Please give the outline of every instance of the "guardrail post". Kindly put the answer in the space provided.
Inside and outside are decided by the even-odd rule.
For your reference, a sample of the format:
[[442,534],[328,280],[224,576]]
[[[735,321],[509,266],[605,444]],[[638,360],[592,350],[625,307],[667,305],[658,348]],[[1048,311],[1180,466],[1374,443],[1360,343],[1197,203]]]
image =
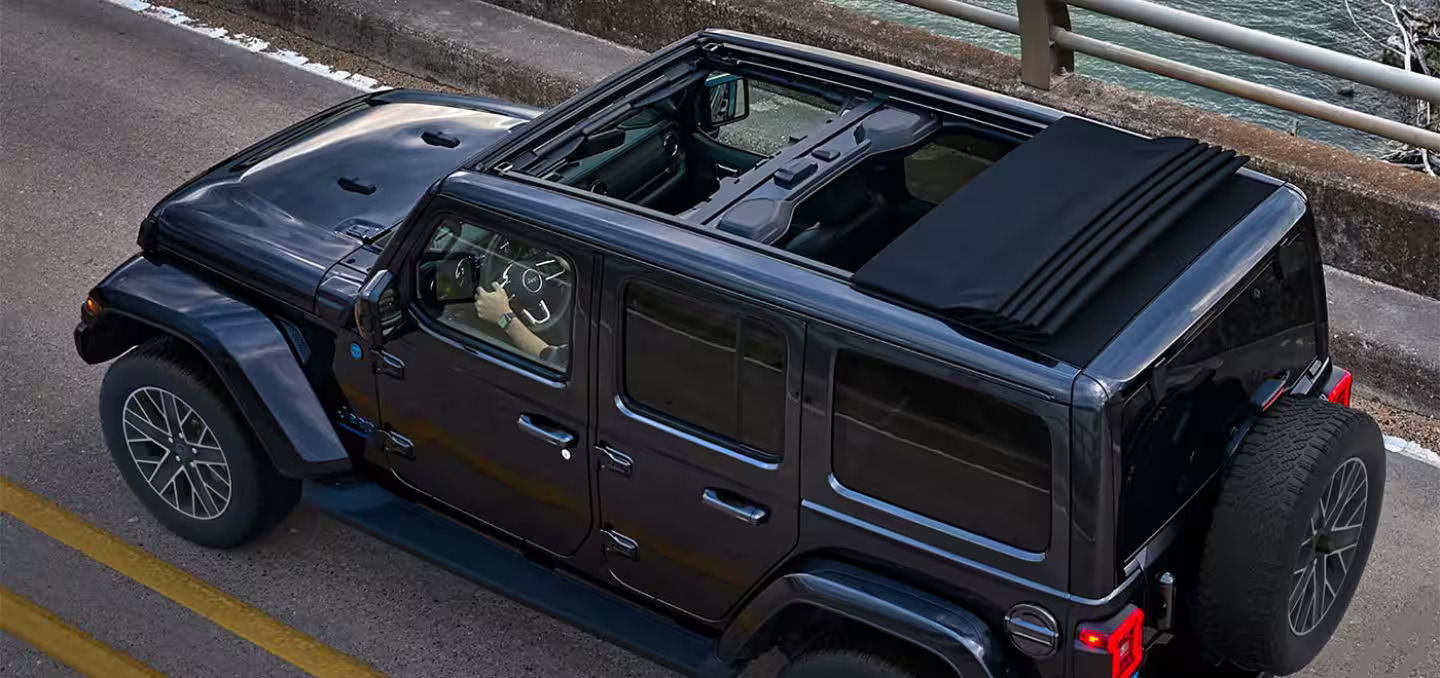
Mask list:
[[1028,85],[1047,90],[1060,80],[1074,72],[1074,56],[1073,51],[1056,46],[1051,37],[1052,26],[1070,31],[1071,25],[1067,4],[1058,0],[1017,0],[1017,10],[1020,26],[1022,71],[1021,80]]

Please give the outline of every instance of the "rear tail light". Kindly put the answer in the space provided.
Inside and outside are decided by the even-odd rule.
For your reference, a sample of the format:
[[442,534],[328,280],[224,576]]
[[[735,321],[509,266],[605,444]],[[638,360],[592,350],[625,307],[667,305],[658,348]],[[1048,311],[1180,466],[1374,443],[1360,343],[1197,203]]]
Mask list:
[[1333,385],[1325,395],[1326,400],[1348,407],[1350,405],[1352,384],[1353,380],[1352,374],[1347,370],[1336,367],[1335,370],[1341,373],[1339,379],[1333,381]]
[[1083,652],[1107,655],[1109,659],[1111,678],[1131,678],[1136,675],[1143,660],[1143,612],[1139,607],[1131,606],[1117,618],[1103,624],[1082,624],[1077,630],[1077,641]]

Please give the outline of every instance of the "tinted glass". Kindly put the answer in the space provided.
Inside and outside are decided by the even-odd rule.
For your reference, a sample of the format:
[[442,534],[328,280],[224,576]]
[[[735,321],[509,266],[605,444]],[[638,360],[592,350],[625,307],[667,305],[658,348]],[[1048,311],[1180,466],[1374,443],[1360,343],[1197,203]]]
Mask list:
[[1298,238],[1278,250],[1250,285],[1162,370],[1159,402],[1153,389],[1144,386],[1126,400],[1123,468],[1120,557],[1129,556],[1149,538],[1219,469],[1233,428],[1247,415],[1251,396],[1265,380],[1287,371],[1292,378],[1302,373],[1316,357],[1317,307],[1313,264],[1305,238]]
[[935,205],[943,201],[988,168],[1009,150],[1010,146],[962,134],[941,135],[904,158],[904,169],[906,189],[913,198]]
[[832,443],[833,469],[841,484],[897,506],[1026,550],[1041,551],[1049,544],[1050,436],[1044,421],[1028,410],[940,378],[914,371],[858,353],[841,351],[835,366]]
[[714,139],[723,144],[761,156],[774,155],[790,143],[792,137],[822,124],[838,110],[838,106],[822,98],[784,86],[752,81],[749,86],[749,115],[742,119],[721,126],[713,132]]
[[627,285],[624,336],[624,386],[626,395],[637,404],[708,435],[777,456],[783,448],[786,349],[783,336],[765,323],[745,315],[735,306],[706,301],[639,283]]
[[564,372],[568,369],[574,295],[574,267],[567,256],[527,240],[498,233],[472,223],[454,219],[443,219],[437,226],[421,259],[417,274],[417,294],[420,310],[449,328],[555,372]]

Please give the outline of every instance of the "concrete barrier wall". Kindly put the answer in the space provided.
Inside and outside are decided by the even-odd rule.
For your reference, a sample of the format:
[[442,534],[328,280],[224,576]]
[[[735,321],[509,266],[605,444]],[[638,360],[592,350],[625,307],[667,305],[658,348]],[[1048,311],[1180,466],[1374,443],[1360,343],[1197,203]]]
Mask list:
[[645,56],[644,51],[607,42],[484,3],[461,0],[201,0],[210,5],[261,20],[329,46],[373,59],[392,68],[471,92],[538,106],[551,106]]
[[1334,266],[1431,297],[1440,297],[1440,179],[1396,168],[1331,147],[1088,78],[1074,76],[1048,93],[1020,84],[1018,59],[898,24],[878,20],[815,0],[490,0],[496,4],[611,41],[650,50],[706,27],[721,27],[757,33],[859,55],[1020,97],[1151,135],[1185,135],[1233,148],[1252,156],[1252,166],[1298,185],[1311,198],[1320,227],[1326,261]]
[[1295,182],[1309,194],[1319,220],[1327,260],[1340,268],[1420,293],[1415,295],[1329,268],[1327,278],[1334,358],[1356,369],[1358,387],[1388,404],[1440,416],[1440,351],[1440,199],[1440,180],[1396,168],[1340,150],[1082,77],[1073,77],[1049,93],[1018,84],[1019,63],[1010,57],[894,24],[872,19],[814,0],[463,0],[202,0],[209,4],[250,16],[397,69],[465,90],[538,105],[551,105],[643,56],[645,52],[703,27],[723,27],[765,34],[890,62],[1096,118],[1152,135],[1182,134],[1233,147],[1252,155],[1255,167]]

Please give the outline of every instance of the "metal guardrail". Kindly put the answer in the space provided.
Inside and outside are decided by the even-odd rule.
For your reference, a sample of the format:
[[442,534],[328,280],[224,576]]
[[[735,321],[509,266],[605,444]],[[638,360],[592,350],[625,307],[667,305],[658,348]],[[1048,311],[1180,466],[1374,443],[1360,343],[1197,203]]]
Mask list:
[[1017,15],[1011,15],[956,0],[898,0],[911,5],[1021,36],[1022,82],[1045,90],[1074,72],[1074,53],[1078,52],[1167,77],[1173,78],[1440,153],[1440,133],[1204,69],[1075,33],[1070,27],[1069,6],[1074,6],[1169,32],[1421,99],[1433,105],[1440,105],[1440,79],[1140,0],[1016,0]]

